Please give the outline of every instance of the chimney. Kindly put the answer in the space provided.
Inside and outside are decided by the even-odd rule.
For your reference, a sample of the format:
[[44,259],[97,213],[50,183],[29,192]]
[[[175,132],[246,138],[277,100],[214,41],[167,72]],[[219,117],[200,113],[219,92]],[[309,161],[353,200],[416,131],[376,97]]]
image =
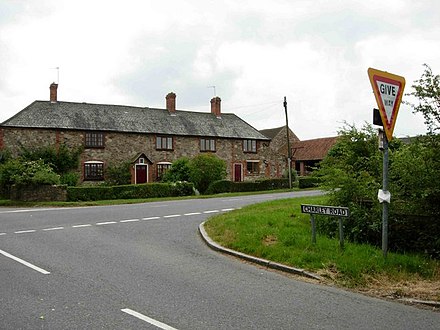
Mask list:
[[54,83],[53,82],[50,86],[50,102],[53,103],[57,103],[57,92],[58,84]]
[[219,118],[221,117],[221,100],[219,97],[215,97],[211,99],[211,113],[215,115]]
[[171,92],[166,95],[166,108],[169,112],[171,114],[175,114],[176,108],[176,94],[172,92]]

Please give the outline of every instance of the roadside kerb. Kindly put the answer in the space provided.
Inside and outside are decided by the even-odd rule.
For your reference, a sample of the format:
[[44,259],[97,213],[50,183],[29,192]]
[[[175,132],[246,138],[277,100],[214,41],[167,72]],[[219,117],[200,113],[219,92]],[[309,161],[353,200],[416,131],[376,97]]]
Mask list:
[[288,266],[268,260],[248,255],[222,246],[213,241],[207,234],[204,228],[205,221],[199,225],[199,232],[201,236],[207,245],[214,250],[237,257],[250,262],[272,269],[282,271],[289,273],[298,275],[317,280],[321,280],[321,277],[318,275],[301,269]]

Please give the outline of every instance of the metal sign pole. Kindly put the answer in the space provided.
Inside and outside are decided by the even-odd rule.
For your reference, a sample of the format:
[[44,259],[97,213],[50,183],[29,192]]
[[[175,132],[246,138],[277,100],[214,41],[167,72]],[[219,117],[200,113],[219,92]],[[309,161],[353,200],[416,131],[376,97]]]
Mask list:
[[[382,228],[382,246],[383,256],[387,258],[388,244],[388,212],[389,202],[383,201]],[[383,139],[383,191],[388,193],[388,167],[389,161],[388,140],[385,133]]]

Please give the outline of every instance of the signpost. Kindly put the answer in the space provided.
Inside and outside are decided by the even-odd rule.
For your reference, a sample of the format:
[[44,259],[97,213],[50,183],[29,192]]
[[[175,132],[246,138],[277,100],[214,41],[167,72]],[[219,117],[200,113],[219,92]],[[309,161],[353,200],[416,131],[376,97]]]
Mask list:
[[343,226],[342,217],[349,217],[350,213],[349,208],[345,207],[339,207],[318,205],[314,205],[302,204],[301,207],[301,212],[310,214],[311,223],[312,229],[312,243],[316,243],[316,225],[314,215],[316,214],[332,216],[337,216],[339,219],[339,234],[340,246],[342,250],[344,247],[344,241]]
[[371,68],[369,68],[368,73],[370,81],[377,103],[382,121],[384,132],[378,132],[384,136],[378,138],[381,140],[380,147],[383,152],[383,189],[379,190],[378,195],[379,202],[383,204],[382,221],[382,249],[384,257],[387,257],[388,243],[388,208],[390,201],[391,195],[388,190],[388,165],[389,161],[388,148],[388,142],[391,140],[397,116],[402,98],[405,85],[405,78],[397,75]]

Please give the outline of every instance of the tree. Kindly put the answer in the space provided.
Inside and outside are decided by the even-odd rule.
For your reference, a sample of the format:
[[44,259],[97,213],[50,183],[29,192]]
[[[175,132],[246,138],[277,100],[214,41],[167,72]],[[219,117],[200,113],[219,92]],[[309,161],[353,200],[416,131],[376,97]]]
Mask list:
[[424,64],[425,70],[419,80],[414,81],[413,86],[412,84],[413,92],[406,94],[417,98],[419,102],[417,105],[407,102],[412,108],[414,112],[418,112],[423,114],[427,126],[430,133],[440,130],[440,75],[434,75],[431,68],[426,64]]
[[190,180],[198,190],[203,194],[211,183],[218,180],[222,180],[226,178],[226,165],[225,161],[212,154],[200,154],[191,160],[189,164],[190,166]]

